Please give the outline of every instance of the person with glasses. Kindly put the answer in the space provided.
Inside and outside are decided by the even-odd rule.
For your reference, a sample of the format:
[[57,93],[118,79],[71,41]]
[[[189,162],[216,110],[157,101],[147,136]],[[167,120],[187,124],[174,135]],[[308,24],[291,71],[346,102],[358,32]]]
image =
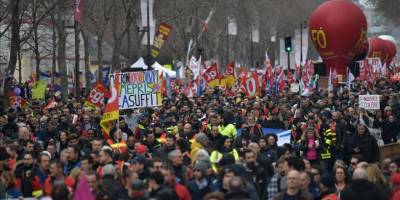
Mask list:
[[311,168],[310,172],[312,176],[313,180],[313,181],[316,185],[320,185],[321,181],[321,168],[319,166],[315,165],[314,164]]
[[350,162],[350,166],[348,168],[348,174],[352,174],[356,167],[358,163],[362,162],[363,161],[364,161],[363,157],[360,155],[356,154],[352,156]]
[[150,166],[150,172],[156,171],[160,171],[164,165],[164,163],[162,159],[157,157],[155,158],[153,158],[153,159]]

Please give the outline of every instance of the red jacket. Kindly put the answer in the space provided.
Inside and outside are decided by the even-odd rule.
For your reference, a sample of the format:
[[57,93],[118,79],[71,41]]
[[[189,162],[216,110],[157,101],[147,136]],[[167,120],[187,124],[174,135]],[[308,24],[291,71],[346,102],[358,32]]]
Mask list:
[[191,200],[191,196],[189,192],[186,187],[178,183],[175,183],[174,190],[177,194],[179,198],[179,200]]
[[[54,178],[49,176],[46,180],[44,186],[44,195],[46,196],[50,196],[52,191],[53,186],[54,184],[52,179]],[[71,191],[69,192],[73,192],[74,184],[75,186],[75,181],[72,177],[68,176],[64,178],[64,183],[68,188]]]

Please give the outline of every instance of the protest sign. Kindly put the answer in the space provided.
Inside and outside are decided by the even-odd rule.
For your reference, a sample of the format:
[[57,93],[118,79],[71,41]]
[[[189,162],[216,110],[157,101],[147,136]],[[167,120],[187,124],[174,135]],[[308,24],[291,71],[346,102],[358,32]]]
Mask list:
[[154,58],[158,57],[158,56],[160,53],[160,51],[165,41],[166,41],[172,30],[172,26],[169,26],[171,25],[165,23],[161,23],[158,31],[157,32],[155,37],[154,38],[153,47],[151,51],[151,56]]
[[359,108],[363,108],[369,110],[376,110],[380,109],[380,99],[379,95],[359,95]]
[[119,110],[136,108],[160,106],[162,103],[161,89],[158,71],[154,70],[149,71],[143,71],[112,74],[110,78],[112,81],[115,76],[120,76],[120,85],[118,93],[119,99]]

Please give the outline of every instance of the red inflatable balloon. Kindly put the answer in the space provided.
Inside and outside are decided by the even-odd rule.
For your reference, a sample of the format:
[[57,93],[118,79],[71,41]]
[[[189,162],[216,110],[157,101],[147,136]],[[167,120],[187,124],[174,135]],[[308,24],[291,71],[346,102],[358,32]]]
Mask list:
[[397,53],[396,45],[391,41],[387,40],[383,40],[386,42],[387,52],[386,63],[387,67],[392,61],[394,57]]
[[345,75],[347,70],[347,66],[360,51],[363,47],[364,40],[367,38],[367,21],[365,16],[361,9],[349,0],[331,0],[325,2],[316,9],[311,16],[310,20],[309,33],[312,41],[324,62],[325,66],[327,66],[326,71],[328,72],[330,68],[336,69],[337,74]]
[[370,50],[368,56],[370,58],[380,58],[382,64],[385,63],[386,59],[388,56],[388,49],[386,41],[381,39],[377,37],[374,37],[370,39]]

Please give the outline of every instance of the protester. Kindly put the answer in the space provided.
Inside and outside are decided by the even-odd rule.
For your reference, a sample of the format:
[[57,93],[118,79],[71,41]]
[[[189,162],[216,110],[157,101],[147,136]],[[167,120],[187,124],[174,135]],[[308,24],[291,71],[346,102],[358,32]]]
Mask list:
[[[386,199],[382,193],[392,194],[392,199],[397,198],[398,186],[396,175],[399,171],[397,160],[386,160],[379,166],[375,164],[379,161],[379,145],[397,142],[397,123],[400,116],[395,108],[399,103],[399,84],[383,79],[383,85],[377,83],[366,85],[362,81],[354,80],[351,90],[348,86],[336,87],[331,93],[315,87],[312,94],[306,96],[291,92],[288,86],[275,92],[263,88],[257,95],[249,95],[239,89],[240,83],[232,87],[230,94],[225,87],[205,87],[200,94],[189,97],[186,93],[177,89],[169,96],[162,99],[162,106],[119,110],[120,116],[110,123],[109,132],[100,123],[105,105],[92,108],[84,106],[85,99],[71,99],[63,103],[58,97],[53,97],[57,105],[50,109],[46,108],[49,99],[37,109],[23,108],[0,115],[0,197],[37,197],[72,198],[67,193],[74,194],[82,176],[86,176],[89,183],[89,193],[98,199],[209,199],[350,199],[359,193],[367,198]],[[375,112],[359,109],[357,95],[368,93],[382,95],[381,108]],[[385,96],[385,91],[390,88],[392,97]],[[393,191],[388,191],[389,183],[393,184]],[[177,83],[176,88],[182,87],[182,83]]]

